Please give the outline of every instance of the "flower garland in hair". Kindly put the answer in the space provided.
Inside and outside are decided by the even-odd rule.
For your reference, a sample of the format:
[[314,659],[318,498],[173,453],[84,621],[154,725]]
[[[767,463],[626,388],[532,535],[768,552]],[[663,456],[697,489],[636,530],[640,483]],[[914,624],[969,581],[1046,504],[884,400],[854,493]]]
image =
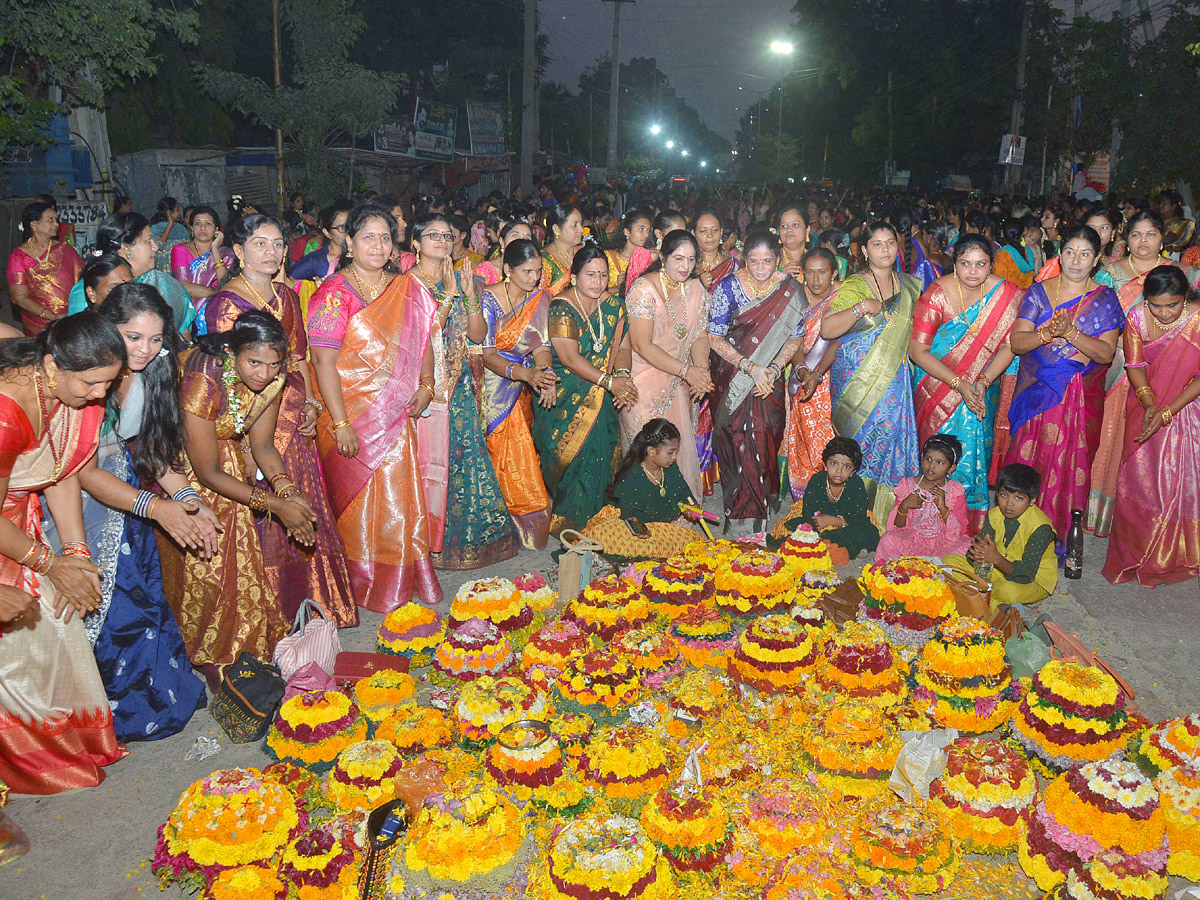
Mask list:
[[222,365],[222,381],[225,388],[228,407],[234,421],[235,432],[239,437],[245,433],[245,416],[242,406],[241,398],[237,394],[235,388],[240,379],[236,371],[232,354],[226,353]]

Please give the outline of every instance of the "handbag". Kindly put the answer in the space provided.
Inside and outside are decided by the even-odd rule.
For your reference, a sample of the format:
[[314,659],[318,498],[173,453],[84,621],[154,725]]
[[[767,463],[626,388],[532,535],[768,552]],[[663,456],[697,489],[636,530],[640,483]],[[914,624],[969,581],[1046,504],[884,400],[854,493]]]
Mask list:
[[310,662],[296,670],[287,681],[283,698],[284,702],[298,694],[321,691],[333,691],[338,689],[334,678],[327,673],[316,662]]
[[947,576],[947,583],[955,599],[957,612],[960,617],[976,618],[988,624],[992,617],[990,603],[992,587],[984,580],[973,574],[969,576],[961,571],[955,571]]
[[847,579],[835,588],[833,592],[821,596],[816,604],[835,625],[840,626],[846,622],[856,620],[858,615],[863,595],[856,579]]
[[259,741],[265,737],[283,697],[286,684],[276,667],[262,662],[249,653],[243,652],[232,666],[227,668],[212,703],[211,711],[214,718],[234,743],[249,743]]
[[372,811],[366,821],[367,841],[366,853],[360,872],[358,888],[360,900],[384,900],[389,872],[396,845],[407,831],[410,820],[408,804],[402,799],[394,799]]
[[355,651],[344,651],[337,655],[333,676],[338,685],[349,687],[359,680],[382,670],[405,673],[409,672],[409,660],[404,657],[384,653]]
[[[308,663],[315,662],[327,673],[333,675],[337,655],[342,651],[337,627],[317,600],[306,598],[297,611],[292,632],[277,643],[273,658],[284,679],[288,680],[296,670]],[[320,617],[313,617],[314,611]]]
[[559,596],[567,601],[577,598],[583,588],[593,580],[593,571],[597,554],[603,551],[603,544],[572,529],[564,529],[560,535],[563,551],[559,558]]

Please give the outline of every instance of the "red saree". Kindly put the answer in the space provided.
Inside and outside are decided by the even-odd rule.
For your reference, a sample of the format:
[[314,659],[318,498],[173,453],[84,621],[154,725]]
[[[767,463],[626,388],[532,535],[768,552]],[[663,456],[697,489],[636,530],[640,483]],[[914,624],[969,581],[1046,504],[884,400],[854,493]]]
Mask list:
[[26,336],[35,338],[50,321],[68,315],[68,293],[81,277],[83,262],[73,246],[65,242],[53,243],[44,256],[37,258],[18,247],[12,251],[7,268],[8,285],[26,285],[29,298],[46,310],[44,315],[35,314],[21,308],[19,313]]

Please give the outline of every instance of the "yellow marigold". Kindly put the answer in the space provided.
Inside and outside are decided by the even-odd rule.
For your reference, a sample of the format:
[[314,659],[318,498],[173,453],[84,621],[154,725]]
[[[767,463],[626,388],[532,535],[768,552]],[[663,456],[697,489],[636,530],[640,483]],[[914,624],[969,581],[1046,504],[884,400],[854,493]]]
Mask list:
[[354,686],[355,697],[361,709],[374,720],[378,721],[389,708],[399,706],[414,696],[416,691],[415,680],[407,673],[390,670],[380,670],[357,681]]
[[280,879],[274,869],[265,865],[249,865],[223,871],[218,874],[209,888],[208,898],[212,900],[277,900],[286,892],[286,887]]
[[414,871],[426,870],[434,879],[463,882],[490,872],[512,860],[525,839],[525,823],[520,811],[503,796],[477,783],[466,781],[452,787],[439,803],[426,805],[420,812],[409,832],[405,848],[405,864]]
[[1051,660],[1038,672],[1037,679],[1056,695],[1073,702],[1092,707],[1111,706],[1117,702],[1119,695],[1119,687],[1114,679],[1101,669],[1063,660]]

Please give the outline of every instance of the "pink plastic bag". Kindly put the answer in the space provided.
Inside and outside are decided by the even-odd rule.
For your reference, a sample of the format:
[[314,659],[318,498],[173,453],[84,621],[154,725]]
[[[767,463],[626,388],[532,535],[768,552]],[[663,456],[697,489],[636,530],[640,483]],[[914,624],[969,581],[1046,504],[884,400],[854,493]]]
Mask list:
[[301,667],[294,672],[287,682],[283,699],[285,701],[298,694],[316,691],[332,691],[337,690],[336,682],[330,674],[324,671],[318,663],[310,662]]
[[277,643],[272,661],[278,666],[285,681],[290,681],[292,674],[307,663],[316,662],[327,673],[332,675],[337,655],[342,650],[337,627],[319,603],[309,597],[302,602],[297,612],[292,632]]

